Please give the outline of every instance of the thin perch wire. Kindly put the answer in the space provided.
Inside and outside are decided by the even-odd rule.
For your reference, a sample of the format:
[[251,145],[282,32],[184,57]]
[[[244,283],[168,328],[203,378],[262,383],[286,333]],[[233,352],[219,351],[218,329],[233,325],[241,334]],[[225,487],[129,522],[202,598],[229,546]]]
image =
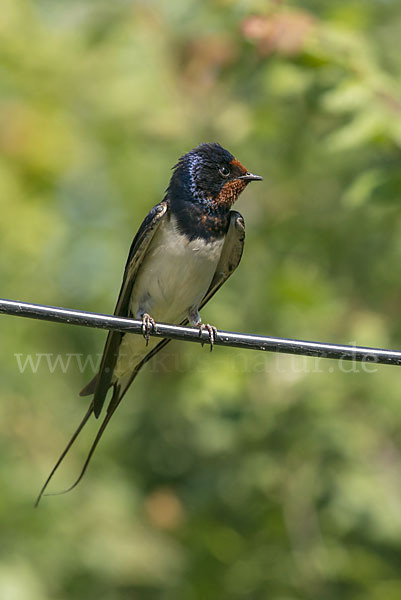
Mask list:
[[[218,330],[214,344],[224,346],[325,358],[401,366],[401,351],[317,342],[261,336]],[[127,333],[142,334],[142,321],[108,315],[8,300],[0,298],[0,313],[60,323],[110,330],[115,330]],[[157,323],[156,330],[150,332],[150,336],[202,343],[209,343],[209,335],[207,331],[199,332],[199,329],[166,324]]]

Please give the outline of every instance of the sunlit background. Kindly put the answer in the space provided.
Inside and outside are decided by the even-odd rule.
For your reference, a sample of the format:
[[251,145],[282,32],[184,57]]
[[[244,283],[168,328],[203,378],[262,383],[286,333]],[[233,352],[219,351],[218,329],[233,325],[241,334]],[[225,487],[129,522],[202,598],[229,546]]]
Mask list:
[[[203,141],[219,141],[251,170],[264,176],[264,183],[249,186],[236,207],[244,215],[248,235],[240,268],[203,312],[204,320],[224,329],[269,335],[394,348],[401,348],[401,168],[401,8],[398,0],[269,1],[211,0],[98,1],[2,0],[0,18],[0,296],[7,298],[106,313],[113,311],[130,242],[147,211],[162,198],[177,157]],[[401,596],[401,369],[353,364],[219,348],[211,354],[201,346],[175,342],[142,372],[116,414],[81,485],[69,495],[45,498],[37,511],[32,505],[44,480],[87,407],[88,400],[76,394],[91,377],[104,343],[105,332],[0,316],[0,520],[0,597],[9,600],[125,599],[152,600],[256,599],[283,600],[398,600]],[[51,486],[54,492],[67,487],[78,473],[96,427],[92,422]]]

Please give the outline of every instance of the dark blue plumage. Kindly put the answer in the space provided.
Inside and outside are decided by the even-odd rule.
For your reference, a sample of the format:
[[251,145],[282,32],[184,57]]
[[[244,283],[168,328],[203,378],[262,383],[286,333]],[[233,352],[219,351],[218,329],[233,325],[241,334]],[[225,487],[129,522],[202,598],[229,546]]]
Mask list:
[[[229,210],[239,194],[245,187],[247,182],[251,180],[250,173],[247,180],[243,179],[235,192],[228,198],[224,190],[240,177],[247,173],[246,169],[235,159],[231,153],[216,143],[202,144],[181,157],[176,165],[167,191],[166,198],[177,218],[179,230],[192,240],[199,237],[210,240],[224,236],[227,232],[229,221]],[[251,178],[258,179],[257,175]]]

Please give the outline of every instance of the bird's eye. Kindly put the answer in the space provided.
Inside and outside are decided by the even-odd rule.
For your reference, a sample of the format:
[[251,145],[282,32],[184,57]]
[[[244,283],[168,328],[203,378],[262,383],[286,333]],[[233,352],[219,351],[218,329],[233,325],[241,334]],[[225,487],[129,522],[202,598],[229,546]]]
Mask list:
[[227,177],[230,175],[230,169],[225,166],[223,166],[219,168],[219,172],[222,176],[226,178]]

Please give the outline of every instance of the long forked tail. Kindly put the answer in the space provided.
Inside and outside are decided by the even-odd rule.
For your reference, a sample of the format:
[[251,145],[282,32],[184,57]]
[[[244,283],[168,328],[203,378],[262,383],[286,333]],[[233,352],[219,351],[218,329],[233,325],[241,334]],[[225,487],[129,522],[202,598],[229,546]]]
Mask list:
[[[59,492],[44,493],[47,486],[54,473],[83,426],[84,422],[81,422],[80,426],[53,469],[42,489],[35,504],[35,508],[38,505],[42,496],[55,496],[65,494],[71,491],[76,487],[83,477],[88,467],[94,452],[110,420],[123,397],[123,394],[119,396],[119,388],[116,387],[105,417],[101,424],[79,475],[72,485],[66,489]],[[84,418],[86,423],[87,418],[91,413],[88,412]]]
[[[132,382],[143,365],[166,345],[171,341],[168,339],[163,339],[160,343],[147,354],[135,368],[129,377],[124,380],[120,380],[118,384],[114,384],[113,394],[108,407],[106,415],[101,425],[89,451],[88,455],[78,477],[70,487],[60,492],[50,493],[45,493],[48,486],[55,473],[90,417],[94,412],[93,400],[81,422],[47,478],[39,494],[35,503],[35,508],[39,505],[41,498],[45,496],[61,495],[70,491],[76,487],[83,477],[87,469],[96,448],[110,420]],[[82,391],[80,395],[88,395],[92,393],[96,382],[96,377]]]
[[93,412],[93,402],[92,402],[78,427],[50,473],[39,494],[35,503],[35,507],[39,506],[40,501],[43,496],[50,496],[61,495],[67,493],[76,487],[83,477],[86,471],[95,450],[110,420],[121,401],[125,393],[120,394],[120,387],[116,385],[114,389],[113,394],[104,419],[99,428],[80,473],[78,477],[70,487],[60,492],[44,493],[53,476],[68,452],[86,423]]
[[35,503],[35,507],[37,507],[43,495],[47,487],[54,475],[60,465],[82,430],[89,418],[93,412],[93,403],[91,402],[90,406],[85,414],[78,427],[71,438],[51,471],[42,488],[39,494]]

